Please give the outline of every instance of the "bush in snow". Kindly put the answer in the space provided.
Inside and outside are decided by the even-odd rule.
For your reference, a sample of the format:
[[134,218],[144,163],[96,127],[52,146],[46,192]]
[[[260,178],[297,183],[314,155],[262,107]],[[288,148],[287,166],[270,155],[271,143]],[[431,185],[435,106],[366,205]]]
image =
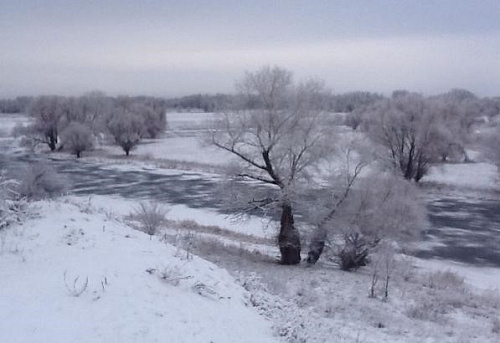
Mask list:
[[169,211],[157,202],[141,202],[134,210],[130,217],[138,223],[138,229],[146,233],[151,236],[155,235],[159,228],[167,222],[166,215]]
[[358,233],[351,234],[344,234],[344,243],[342,247],[338,253],[339,263],[341,269],[346,271],[355,270],[359,268],[368,264],[368,258],[369,248],[365,239]]
[[[340,248],[336,249],[341,267],[346,270],[354,270],[359,267],[366,265],[368,256],[371,250],[379,244],[385,241],[395,241],[401,246],[418,238],[420,232],[427,224],[426,209],[420,198],[419,191],[415,186],[401,178],[389,173],[385,175],[371,175],[361,178],[342,192],[334,192],[331,198],[338,199],[332,206],[330,201],[325,201],[330,207],[325,207],[327,215],[320,213],[319,218],[324,217],[313,233],[309,258],[313,264],[322,252],[321,243],[325,242],[328,236],[336,243],[340,242]],[[324,212],[321,202],[316,208]]]
[[0,230],[4,229],[14,223],[21,222],[25,216],[27,212],[27,205],[25,201],[21,199],[15,189],[16,189],[18,184],[16,180],[9,179],[3,175],[0,175]]
[[447,290],[457,290],[459,291],[465,289],[465,282],[464,278],[451,271],[440,271],[432,273],[428,274],[428,279],[423,285],[432,289]]
[[68,127],[64,129],[61,139],[64,148],[69,150],[73,154],[75,154],[80,159],[82,152],[93,149],[93,136],[91,130],[86,125],[76,122],[71,122]]
[[46,163],[38,162],[26,168],[25,172],[20,177],[17,192],[21,196],[31,200],[39,200],[39,199],[55,197],[61,195],[67,191],[68,187],[67,180],[56,173],[55,169]]

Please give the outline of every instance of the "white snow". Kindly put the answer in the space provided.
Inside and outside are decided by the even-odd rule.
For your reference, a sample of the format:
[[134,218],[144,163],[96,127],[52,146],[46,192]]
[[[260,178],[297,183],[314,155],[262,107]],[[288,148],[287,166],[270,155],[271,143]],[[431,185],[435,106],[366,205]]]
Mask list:
[[425,176],[424,181],[440,183],[455,186],[482,188],[486,189],[496,187],[498,180],[498,172],[496,166],[486,163],[462,163],[458,164],[445,164],[438,166],[431,167],[428,175]]
[[[179,161],[212,165],[222,165],[228,162],[232,157],[226,153],[215,147],[205,144],[204,140],[207,130],[207,121],[213,119],[214,113],[209,113],[172,112],[167,114],[168,128],[162,137],[157,139],[143,139],[132,153],[132,155],[144,158],[151,159]],[[120,147],[113,145],[107,145],[102,148],[112,155],[120,156],[124,154]]]
[[[183,259],[176,248],[132,229],[102,213],[90,212],[84,203],[79,205],[57,201],[36,203],[41,217],[29,220],[23,226],[3,232],[0,259],[0,343],[56,342],[274,342],[269,323],[247,305],[247,294],[226,271],[197,257],[187,260]],[[81,295],[74,294],[85,288]]]
[[30,120],[31,119],[24,114],[17,113],[13,114],[10,114],[0,113],[0,136],[5,136],[10,135],[13,129],[18,125],[27,125],[29,122]]
[[416,259],[412,259],[415,265],[420,269],[426,271],[451,271],[464,278],[466,282],[475,288],[482,290],[487,290],[497,292],[500,296],[500,271],[498,268],[484,267],[475,267],[451,261],[439,260],[423,260],[415,258]]
[[[277,232],[275,226],[268,220],[253,216],[243,221],[237,220],[229,216],[219,213],[216,210],[191,208],[184,205],[168,204],[164,204],[168,211],[167,215],[168,219],[177,221],[192,220],[199,224],[207,226],[216,226],[231,231],[247,235],[266,238],[274,237]],[[138,204],[140,200],[136,201],[115,196],[103,196],[98,195],[89,197],[81,197],[73,196],[67,198],[88,203],[90,208],[98,209],[105,213],[114,217],[126,216],[130,214]]]

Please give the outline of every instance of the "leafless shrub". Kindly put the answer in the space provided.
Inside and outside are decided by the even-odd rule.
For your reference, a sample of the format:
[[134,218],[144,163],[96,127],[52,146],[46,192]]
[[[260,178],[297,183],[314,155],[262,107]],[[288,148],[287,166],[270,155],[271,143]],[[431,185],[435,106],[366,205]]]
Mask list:
[[415,319],[435,322],[442,321],[444,313],[443,309],[435,302],[429,299],[422,299],[413,304],[409,305],[405,312],[406,316],[412,319]]
[[165,224],[167,220],[166,216],[169,211],[157,202],[141,202],[133,211],[130,216],[132,219],[138,223],[138,229],[146,233],[151,236],[155,235],[160,227]]
[[426,274],[420,284],[425,287],[420,289],[420,294],[414,298],[415,302],[408,307],[406,311],[406,315],[411,318],[432,321],[444,320],[445,315],[453,312],[457,309],[464,309],[467,311],[474,308],[482,307],[483,305],[475,294],[469,290],[462,277],[451,271],[438,271]]
[[376,287],[380,278],[383,282],[382,288],[383,298],[385,302],[389,296],[389,284],[396,270],[395,250],[393,246],[387,242],[378,246],[375,251],[371,256],[368,267],[371,275],[369,297],[373,298],[376,297]]
[[461,291],[465,289],[466,287],[465,283],[464,278],[453,272],[449,270],[445,271],[440,271],[429,273],[426,282],[424,282],[424,286],[428,287],[432,289],[445,290],[452,290]]
[[64,281],[67,291],[68,289],[69,294],[75,297],[79,297],[80,296],[85,292],[88,286],[88,282],[89,280],[87,276],[85,280],[83,283],[79,283],[79,276],[76,277],[72,282],[73,283],[68,284],[67,277],[67,273],[65,270],[64,275]]
[[42,162],[39,162],[27,167],[24,173],[20,176],[18,189],[17,190],[18,194],[31,200],[38,200],[44,198],[52,198],[61,195],[67,191],[68,187],[66,179],[56,172],[54,168],[47,164]]
[[196,235],[192,232],[187,232],[180,235],[176,235],[174,245],[177,247],[176,256],[181,257],[185,257],[186,261],[192,259],[192,252],[196,245]]
[[369,297],[371,298],[375,298],[375,290],[378,283],[380,277],[379,274],[379,270],[378,265],[373,264],[371,270],[370,286]]
[[341,269],[347,271],[356,270],[360,267],[368,265],[368,247],[366,242],[360,234],[355,233],[353,234],[346,234],[344,237],[344,242],[338,253],[339,263]]
[[0,173],[0,230],[1,230],[16,222],[21,222],[27,213],[27,204],[23,199],[19,199],[17,192],[15,190],[18,184],[17,181],[8,178],[4,175]]
[[75,203],[74,203],[79,209],[82,213],[89,214],[95,212],[94,206],[92,202],[93,198],[92,195],[90,196],[88,196],[86,200],[81,202],[79,201]]

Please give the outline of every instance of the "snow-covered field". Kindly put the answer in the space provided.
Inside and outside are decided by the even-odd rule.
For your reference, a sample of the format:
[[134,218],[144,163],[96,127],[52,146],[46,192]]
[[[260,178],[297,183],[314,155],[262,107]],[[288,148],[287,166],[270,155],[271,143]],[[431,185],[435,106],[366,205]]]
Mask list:
[[27,116],[18,114],[0,114],[0,138],[4,139],[9,137],[10,136],[12,131],[16,126],[17,125],[25,125],[29,122],[29,118]]
[[[190,163],[213,165],[221,165],[228,162],[228,158],[227,154],[212,146],[206,143],[204,136],[207,130],[207,126],[206,122],[214,118],[212,113],[195,113],[183,112],[181,113],[173,112],[167,114],[168,128],[163,137],[159,139],[151,139],[143,141],[132,153],[135,156],[146,160],[151,159],[173,161],[180,161]],[[123,151],[119,147],[112,145],[103,147],[108,154],[115,156],[123,156]]]
[[[367,297],[372,271],[368,267],[354,273],[345,273],[325,262],[312,268],[279,266],[275,262],[276,248],[272,240],[276,233],[274,224],[256,217],[240,223],[209,208],[193,208],[179,204],[168,204],[168,223],[157,236],[152,237],[131,228],[127,217],[140,200],[98,195],[89,197],[67,196],[55,201],[44,201],[33,204],[32,213],[37,214],[24,223],[0,232],[0,342],[278,342],[500,342],[500,270],[496,268],[481,268],[444,260],[424,260],[400,255],[391,282],[391,296],[384,302],[380,281],[375,299]],[[221,175],[198,172],[212,166],[217,167],[228,161],[227,155],[203,144],[201,137],[207,126],[202,123],[212,115],[203,113],[168,113],[169,128],[164,137],[144,142],[126,160],[118,147],[107,145],[84,161],[96,161],[116,171],[147,170],[158,174],[178,175],[183,168],[182,178],[190,178],[184,171],[193,165],[198,174],[216,182]],[[424,181],[456,187],[458,196],[473,189],[479,194],[497,186],[497,169],[488,163],[466,163],[433,168]],[[3,132],[8,132],[20,118],[10,116],[1,118]],[[189,253],[182,242],[177,244],[176,236],[190,238]],[[177,161],[173,168],[165,169],[166,161]],[[60,153],[57,158],[74,158]]]

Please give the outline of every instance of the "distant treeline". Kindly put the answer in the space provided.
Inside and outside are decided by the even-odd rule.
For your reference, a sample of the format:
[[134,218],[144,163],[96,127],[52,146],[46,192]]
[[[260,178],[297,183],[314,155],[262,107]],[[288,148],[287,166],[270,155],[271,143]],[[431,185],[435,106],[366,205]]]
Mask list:
[[[234,94],[200,94],[171,98],[161,97],[139,96],[126,97],[131,101],[140,103],[142,102],[153,101],[165,108],[178,111],[193,111],[214,112],[228,108],[235,102],[239,100],[238,96]],[[396,90],[394,94],[388,97],[381,94],[363,91],[356,91],[338,94],[324,94],[322,99],[317,100],[326,111],[340,113],[349,113],[359,109],[364,108],[381,100],[391,98],[399,93],[408,93],[408,91],[402,90]],[[0,99],[0,113],[17,113],[26,112],[34,97],[26,96],[21,96],[13,99]],[[452,93],[459,93],[469,98],[473,98],[477,101],[481,102],[481,106],[487,108],[486,112],[492,112],[487,116],[492,116],[500,111],[500,97],[486,98],[482,98],[478,97],[468,90],[456,89],[446,93],[435,96],[440,97]],[[246,105],[250,108],[257,106],[257,101],[253,101],[250,97]],[[96,93],[104,94],[101,91]]]
[[[201,110],[205,112],[214,112],[229,107],[233,102],[238,101],[238,96],[233,94],[223,94],[219,93],[214,95],[206,94],[197,94],[176,98],[166,100],[167,107],[172,109],[183,110]],[[323,95],[323,98],[318,100],[327,111],[336,112],[352,112],[354,109],[374,103],[384,98],[381,94],[359,91],[340,94],[335,94]],[[246,105],[250,108],[257,106],[259,96],[255,95],[253,99],[250,97]]]
[[17,97],[14,99],[0,99],[0,113],[19,113],[26,112],[27,108],[33,99],[33,97],[23,96],[19,96],[21,97]]

